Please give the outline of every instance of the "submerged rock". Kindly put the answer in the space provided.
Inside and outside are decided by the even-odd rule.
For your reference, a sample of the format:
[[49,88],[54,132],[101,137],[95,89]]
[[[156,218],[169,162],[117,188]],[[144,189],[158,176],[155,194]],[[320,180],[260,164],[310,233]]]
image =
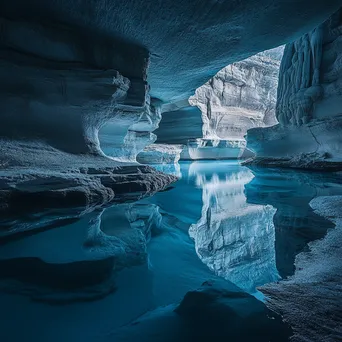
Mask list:
[[112,333],[101,341],[113,339],[117,341],[133,341],[137,340],[150,342],[157,341],[207,341],[213,339],[235,341],[287,341],[291,333],[291,328],[282,322],[281,318],[266,308],[264,304],[260,302],[253,297],[243,292],[238,288],[226,282],[215,282],[207,281],[199,289],[187,293],[179,305],[177,304],[159,308],[142,316],[130,324]]

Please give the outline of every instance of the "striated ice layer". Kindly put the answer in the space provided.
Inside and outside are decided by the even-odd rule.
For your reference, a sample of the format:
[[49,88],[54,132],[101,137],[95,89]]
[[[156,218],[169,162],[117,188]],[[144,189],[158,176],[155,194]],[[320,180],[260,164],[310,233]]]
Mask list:
[[101,143],[101,147],[104,153],[116,160],[132,162],[135,162],[138,154],[147,146],[154,143],[158,137],[152,132],[159,127],[158,126],[161,119],[160,109],[151,106],[149,96],[147,96],[145,106],[130,113],[124,112],[118,115],[103,126],[99,133],[99,138]]
[[273,125],[277,123],[275,116],[275,110],[277,91],[279,67],[283,51],[283,46],[272,50],[263,52],[239,62],[229,65],[217,73],[212,79],[196,90],[195,95],[189,99],[190,104],[197,107],[201,110],[203,123],[202,131],[204,139],[220,139],[224,140],[233,139],[242,139],[249,128],[256,127],[263,127]]

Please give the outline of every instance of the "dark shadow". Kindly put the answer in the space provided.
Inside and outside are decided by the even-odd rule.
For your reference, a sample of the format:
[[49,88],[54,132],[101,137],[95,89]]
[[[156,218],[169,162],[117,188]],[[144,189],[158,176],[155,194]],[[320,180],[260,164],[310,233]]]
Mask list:
[[267,205],[271,205],[277,209],[277,211],[274,217],[275,235],[276,265],[280,275],[284,278],[293,275],[295,270],[294,262],[297,254],[305,250],[310,242],[324,237],[329,229],[333,228],[334,224],[326,219],[316,214],[312,209],[309,204],[311,200],[319,196],[325,196],[342,194],[342,176],[334,173],[314,173],[289,170],[284,169],[258,168],[251,168],[255,178],[245,186],[245,191],[248,203]]

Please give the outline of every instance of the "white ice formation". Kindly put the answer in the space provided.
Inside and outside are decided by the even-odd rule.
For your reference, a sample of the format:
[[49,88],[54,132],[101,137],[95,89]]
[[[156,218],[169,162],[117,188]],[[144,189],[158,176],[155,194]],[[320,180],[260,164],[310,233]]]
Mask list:
[[275,228],[273,224],[273,217],[276,210],[271,206],[247,204],[244,192],[245,185],[253,179],[253,174],[247,170],[234,173],[221,179],[214,173],[211,179],[207,179],[204,174],[198,173],[196,183],[203,188],[202,197],[203,204],[201,219],[190,227],[189,233],[195,242],[196,251],[202,261],[216,274],[234,283],[247,292],[252,294],[256,293],[256,287],[280,278],[276,267],[275,244]]
[[249,148],[255,152],[257,157],[252,163],[267,165],[275,165],[301,168],[326,169],[340,169],[342,165],[342,114],[341,110],[342,100],[342,47],[341,43],[342,31],[341,9],[315,29],[294,42],[287,45],[281,65],[276,113],[279,125],[265,129],[261,128],[250,129],[247,138]]

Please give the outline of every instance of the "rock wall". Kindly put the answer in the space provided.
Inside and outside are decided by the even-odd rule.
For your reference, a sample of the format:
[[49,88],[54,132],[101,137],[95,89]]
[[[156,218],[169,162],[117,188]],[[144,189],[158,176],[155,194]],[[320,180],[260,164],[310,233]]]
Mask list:
[[[313,1],[307,0],[288,1],[274,0],[237,0],[225,1],[195,0],[188,2],[177,0],[153,0],[124,2],[120,0],[81,1],[77,0],[56,0],[49,2],[42,0],[14,0],[0,2],[0,15],[39,22],[47,26],[53,22],[67,26],[84,33],[83,44],[91,54],[94,46],[89,36],[96,33],[99,40],[105,36],[111,39],[113,49],[104,51],[103,58],[110,58],[113,54],[119,52],[120,48],[115,42],[114,38],[120,38],[146,48],[151,54],[149,82],[151,86],[152,96],[166,102],[173,102],[186,99],[200,86],[225,66],[253,55],[259,52],[294,40],[315,27],[340,6],[340,0]],[[129,59],[135,59],[138,55],[133,53]]]
[[341,43],[342,31],[342,21],[341,17],[342,9],[333,15],[325,22],[296,41],[287,45],[285,51],[281,66],[277,107],[277,117],[281,125],[293,125],[300,126],[316,119],[334,116],[342,114],[340,109],[342,102],[342,47]]
[[152,106],[151,105],[148,97],[144,111],[136,112],[133,116],[125,112],[120,115],[118,115],[105,124],[99,132],[99,138],[102,151],[107,155],[116,160],[132,162],[135,162],[138,154],[147,146],[154,143],[158,137],[153,132],[158,126],[161,119],[160,109]]
[[180,158],[181,153],[183,149],[183,145],[177,145],[157,144],[153,144],[146,147],[137,157],[137,161],[143,164],[174,164],[178,162]]
[[270,164],[293,167],[342,169],[342,156],[341,152],[342,144],[342,50],[342,10],[339,10],[326,21],[296,41],[286,46],[280,70],[277,106],[277,118],[279,122],[278,126],[265,129],[256,128],[249,131],[247,136],[248,147],[256,153],[257,158],[252,162],[262,164]]
[[183,108],[165,112],[162,113],[162,120],[160,121],[159,128],[154,132],[157,136],[157,143],[168,144],[181,144],[186,145],[188,140],[191,139],[202,138],[202,124],[201,114],[200,110],[196,107],[192,107],[188,104],[187,106]]
[[292,341],[339,341],[342,335],[341,324],[341,271],[341,261],[342,229],[341,196],[322,196],[311,200],[310,205],[317,214],[331,221],[336,225],[335,229],[330,229],[325,237],[311,243],[309,249],[299,254],[296,259],[296,273],[287,280],[263,286],[261,290],[267,297],[267,306],[274,311],[280,313],[286,322],[292,326],[294,332]]

